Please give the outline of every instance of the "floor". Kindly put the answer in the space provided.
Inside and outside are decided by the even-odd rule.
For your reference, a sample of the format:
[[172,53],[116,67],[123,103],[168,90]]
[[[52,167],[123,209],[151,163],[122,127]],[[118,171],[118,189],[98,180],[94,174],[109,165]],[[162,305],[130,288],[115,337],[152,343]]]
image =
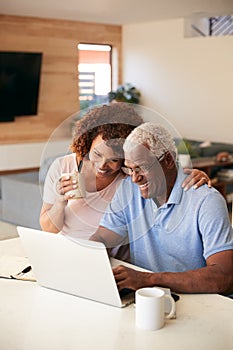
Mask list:
[[2,240],[14,238],[18,237],[18,235],[17,230],[15,225],[11,224],[6,222],[0,221],[0,240]]

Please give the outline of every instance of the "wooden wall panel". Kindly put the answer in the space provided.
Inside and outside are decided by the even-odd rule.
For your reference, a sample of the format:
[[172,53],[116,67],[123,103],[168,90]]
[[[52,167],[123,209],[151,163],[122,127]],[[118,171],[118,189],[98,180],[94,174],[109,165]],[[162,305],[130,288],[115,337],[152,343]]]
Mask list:
[[[77,44],[81,42],[88,43],[110,44],[118,53],[118,57],[121,58],[121,26],[58,20],[37,18],[0,15],[0,38],[1,46],[0,50],[5,51],[14,51],[43,52],[43,56],[38,110],[38,114],[35,116],[16,117],[14,122],[4,123],[0,123],[0,144],[24,143],[33,142],[46,141],[57,126],[59,125],[71,115],[79,110],[78,93],[78,76],[77,72],[78,58]],[[121,63],[119,58],[118,65],[118,81],[121,82]],[[65,127],[61,135],[65,137],[69,134],[70,130]]]

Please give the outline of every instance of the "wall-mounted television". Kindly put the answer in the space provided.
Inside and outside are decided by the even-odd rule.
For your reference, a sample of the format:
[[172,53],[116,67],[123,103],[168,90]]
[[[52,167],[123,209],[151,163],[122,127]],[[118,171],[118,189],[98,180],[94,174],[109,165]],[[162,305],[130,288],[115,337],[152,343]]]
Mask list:
[[5,122],[14,121],[15,116],[29,116],[37,114],[41,70],[42,58],[42,53],[20,52],[6,51],[0,51],[0,122]]

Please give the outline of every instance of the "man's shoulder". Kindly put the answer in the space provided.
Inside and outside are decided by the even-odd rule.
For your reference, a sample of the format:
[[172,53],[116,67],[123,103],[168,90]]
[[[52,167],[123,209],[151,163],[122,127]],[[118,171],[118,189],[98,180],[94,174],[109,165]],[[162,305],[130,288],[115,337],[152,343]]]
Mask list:
[[136,184],[132,182],[132,180],[130,176],[125,177],[122,181],[121,186],[121,187],[123,191],[127,191],[124,193],[127,193],[129,191],[133,191],[135,193],[140,193],[140,191],[138,185],[136,185]]
[[209,188],[206,184],[196,189],[192,188],[185,192],[185,197],[186,195],[193,204],[200,206],[200,208],[208,208],[214,212],[217,208],[223,210],[227,207],[225,199],[221,193],[213,187]]
[[124,177],[122,183],[127,184],[133,184],[131,177],[127,175],[127,176]]
[[139,186],[133,182],[129,176],[128,177],[123,179],[119,189],[118,194],[116,198],[118,200],[125,206],[130,206],[128,207],[134,206],[138,208],[145,207],[146,203],[149,205],[149,202],[153,200],[150,198],[143,198],[140,191]]
[[193,187],[189,190],[187,191],[187,195],[189,191],[190,193],[191,194],[201,198],[210,197],[210,198],[215,197],[223,198],[221,197],[223,197],[221,193],[215,188],[213,187],[209,188],[207,184],[205,184],[199,187],[200,188],[194,189]]

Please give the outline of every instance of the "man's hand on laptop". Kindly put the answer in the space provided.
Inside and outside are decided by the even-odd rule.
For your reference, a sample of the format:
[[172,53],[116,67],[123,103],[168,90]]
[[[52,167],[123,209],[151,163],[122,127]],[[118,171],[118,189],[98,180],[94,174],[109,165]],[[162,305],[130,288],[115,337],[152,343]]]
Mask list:
[[113,269],[114,276],[119,290],[119,291],[125,288],[130,288],[128,289],[136,290],[143,287],[147,287],[152,286],[151,282],[150,281],[153,274],[148,272],[143,272],[132,269],[125,266],[120,265]]

